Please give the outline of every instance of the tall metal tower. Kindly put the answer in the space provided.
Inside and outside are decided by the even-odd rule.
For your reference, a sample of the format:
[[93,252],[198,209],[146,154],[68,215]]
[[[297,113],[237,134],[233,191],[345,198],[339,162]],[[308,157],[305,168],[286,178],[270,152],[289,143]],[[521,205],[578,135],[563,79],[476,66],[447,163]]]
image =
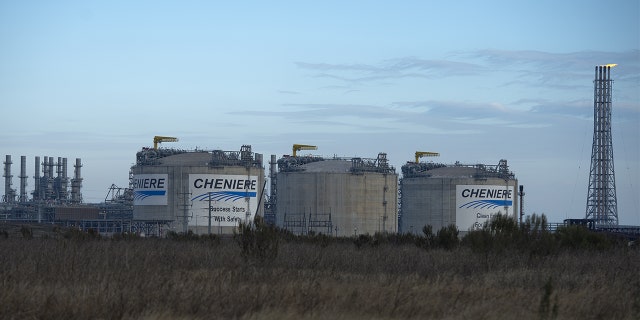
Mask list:
[[615,177],[611,125],[612,95],[612,81],[610,77],[610,71],[614,64],[595,66],[594,95],[594,129],[588,193],[586,209],[586,219],[593,219],[596,225],[618,225],[617,202],[615,183]]

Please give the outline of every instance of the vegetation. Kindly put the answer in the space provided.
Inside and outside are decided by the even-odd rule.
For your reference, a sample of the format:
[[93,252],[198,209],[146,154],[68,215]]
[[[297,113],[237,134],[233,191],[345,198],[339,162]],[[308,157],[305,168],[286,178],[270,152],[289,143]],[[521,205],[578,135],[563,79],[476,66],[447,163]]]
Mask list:
[[258,221],[254,226],[243,225],[233,238],[172,233],[163,239],[141,239],[133,235],[119,235],[109,238],[84,232],[57,229],[47,234],[26,225],[24,231],[8,232],[0,227],[0,319],[42,318],[167,319],[327,319],[459,319],[638,319],[640,315],[640,248],[627,246],[618,240],[575,227],[563,228],[552,234],[546,232],[544,216],[532,216],[521,227],[504,217],[497,217],[480,230],[468,233],[459,240],[459,233],[455,226],[449,226],[434,233],[430,227],[424,227],[422,235],[378,234],[347,238],[334,238],[319,234],[296,236]]

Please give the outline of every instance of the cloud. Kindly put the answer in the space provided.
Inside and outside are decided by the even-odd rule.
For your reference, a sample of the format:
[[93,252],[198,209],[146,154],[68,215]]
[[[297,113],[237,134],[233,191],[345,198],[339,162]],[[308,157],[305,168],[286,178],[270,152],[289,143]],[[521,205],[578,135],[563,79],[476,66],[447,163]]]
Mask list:
[[590,85],[589,79],[593,78],[594,66],[603,64],[616,63],[620,66],[615,70],[615,79],[625,83],[637,83],[640,78],[640,50],[623,52],[585,51],[566,53],[557,53],[529,50],[501,50],[487,49],[482,50],[452,53],[449,59],[428,59],[416,57],[407,57],[393,58],[369,64],[365,63],[356,63],[294,62],[298,68],[315,72],[308,76],[315,78],[335,80],[352,85],[413,78],[429,80],[435,79],[439,80],[454,77],[492,77],[502,79],[502,86],[549,88],[560,90],[582,90]]
[[569,69],[578,70],[593,70],[596,65],[615,63],[626,67],[633,66],[632,70],[627,68],[627,71],[633,73],[638,67],[640,54],[640,50],[634,50],[626,52],[583,51],[568,53],[556,53],[528,50],[494,50],[488,49],[462,54],[474,58],[480,58],[487,62],[489,67],[495,68],[503,66],[526,65],[540,69],[551,70],[565,70]]
[[547,87],[562,90],[583,88],[591,84],[585,79],[593,79],[596,65],[612,63],[618,64],[613,73],[613,77],[623,83],[637,83],[640,73],[640,50],[635,50],[624,52],[584,51],[568,53],[556,53],[528,50],[481,50],[473,52],[460,53],[460,57],[466,57],[474,61],[479,60],[482,65],[495,72],[505,72],[513,74],[513,79],[505,82],[505,85],[517,85],[535,87]]
[[453,76],[457,76],[476,75],[483,71],[482,67],[473,63],[444,60],[436,60],[424,59],[413,57],[402,57],[381,61],[375,64],[363,64],[359,63],[351,64],[341,64],[298,62],[295,63],[298,68],[307,70],[318,71],[311,77],[335,79],[346,82],[364,82],[408,78],[439,78]]
[[469,134],[478,133],[476,129],[442,123],[442,119],[430,115],[426,112],[412,108],[407,109],[385,106],[349,104],[310,104],[283,104],[279,110],[247,110],[230,112],[227,114],[245,116],[249,114],[253,117],[269,117],[277,119],[267,120],[271,123],[280,120],[287,125],[288,131],[295,127],[308,132],[326,132],[359,133],[385,132],[389,133],[406,132],[417,132],[433,134]]
[[294,91],[282,90],[280,90],[276,92],[283,94],[296,95],[300,94],[300,92]]
[[[421,117],[412,116],[407,118],[406,121],[422,121],[426,118],[441,122],[447,122],[455,124],[462,124],[468,126],[473,126],[477,129],[483,127],[499,127],[520,128],[524,129],[531,128],[538,128],[551,126],[551,120],[544,114],[536,114],[527,110],[522,110],[500,103],[477,103],[454,101],[447,101],[430,100],[426,101],[409,101],[395,102],[394,106],[408,112],[423,112],[425,115]],[[529,103],[528,99],[527,101],[517,101],[517,104]]]

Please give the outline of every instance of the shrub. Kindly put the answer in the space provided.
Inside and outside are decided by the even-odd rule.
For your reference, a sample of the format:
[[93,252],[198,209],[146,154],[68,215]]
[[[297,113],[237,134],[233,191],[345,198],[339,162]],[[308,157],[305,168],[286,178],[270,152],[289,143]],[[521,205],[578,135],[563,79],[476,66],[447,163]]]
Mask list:
[[474,252],[486,253],[493,249],[493,238],[491,233],[484,229],[479,230],[474,230],[470,231],[462,238],[461,243],[462,245],[470,248]]
[[266,224],[261,216],[256,216],[253,224],[240,223],[239,228],[239,233],[234,232],[234,239],[241,249],[241,253],[246,262],[248,262],[252,259],[256,259],[260,262],[272,261],[278,256],[279,238],[279,232],[277,228]]
[[26,239],[32,239],[33,237],[33,233],[32,229],[26,226],[22,226],[20,230],[21,233],[23,238]]
[[528,217],[522,224],[518,225],[517,221],[511,217],[498,214],[489,221],[485,223],[482,229],[470,231],[462,240],[462,244],[469,247],[475,252],[482,252],[493,251],[500,252],[506,250],[517,250],[529,252],[530,254],[543,255],[551,254],[557,251],[558,244],[553,234],[548,231],[547,226],[547,221],[544,215],[538,215],[534,214]]
[[487,225],[488,226],[488,230],[495,240],[496,247],[504,248],[512,245],[516,243],[520,240],[522,234],[515,219],[506,215],[498,214],[492,218]]
[[360,249],[363,245],[370,244],[372,244],[373,241],[371,236],[368,234],[361,234],[356,237],[354,237],[353,243],[355,244],[356,248]]
[[447,226],[440,229],[437,233],[436,237],[436,241],[439,247],[449,250],[456,248],[459,245],[460,241],[458,236],[459,232],[457,228],[458,227],[453,224]]
[[396,245],[415,244],[417,240],[417,238],[414,234],[410,233],[388,233],[387,232],[386,237],[387,238],[389,243]]
[[430,225],[425,225],[422,230],[423,231],[423,235],[422,236],[418,236],[415,238],[415,242],[416,246],[417,246],[424,249],[429,249],[435,246],[435,237],[432,230],[432,226]]
[[[186,233],[182,232],[169,231],[166,236],[168,239],[180,241],[196,241],[200,240],[200,236],[196,234],[191,230],[188,230]],[[212,236],[214,236],[215,237],[216,236],[212,234]]]
[[328,246],[333,240],[332,236],[322,233],[318,233],[311,231],[306,235],[296,236],[287,231],[286,233],[281,230],[277,235],[282,239],[292,240],[296,240],[300,242],[310,243],[319,246],[323,248]]
[[555,233],[560,246],[564,248],[573,249],[588,249],[592,250],[594,249],[601,250],[610,248],[612,245],[612,241],[603,234],[594,232],[582,226],[574,225],[566,226],[559,227]]
[[82,229],[74,228],[70,228],[63,233],[63,238],[73,240],[77,240],[81,241],[88,240],[94,240],[101,239],[101,237],[99,233],[93,229],[89,229],[87,232],[80,230]]
[[127,232],[123,232],[123,233],[114,233],[111,239],[116,241],[125,240],[138,240],[142,239],[138,234],[134,233]]

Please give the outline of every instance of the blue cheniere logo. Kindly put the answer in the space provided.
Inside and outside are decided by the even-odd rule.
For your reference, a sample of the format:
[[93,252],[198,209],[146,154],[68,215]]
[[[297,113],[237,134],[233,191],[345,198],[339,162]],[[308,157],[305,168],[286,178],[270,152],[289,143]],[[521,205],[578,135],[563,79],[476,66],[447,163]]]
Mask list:
[[462,205],[458,208],[471,208],[478,209],[476,208],[487,209],[494,209],[499,207],[512,206],[513,202],[512,200],[475,200]]
[[138,191],[134,191],[134,199],[139,201],[144,200],[147,198],[157,196],[165,196],[166,194],[166,190],[142,190]]
[[220,191],[218,192],[210,192],[206,193],[196,196],[191,199],[193,201],[208,201],[210,197],[210,199],[216,201],[230,201],[234,202],[238,200],[243,199],[247,197],[252,198],[256,197],[257,193],[256,192],[234,191]]

